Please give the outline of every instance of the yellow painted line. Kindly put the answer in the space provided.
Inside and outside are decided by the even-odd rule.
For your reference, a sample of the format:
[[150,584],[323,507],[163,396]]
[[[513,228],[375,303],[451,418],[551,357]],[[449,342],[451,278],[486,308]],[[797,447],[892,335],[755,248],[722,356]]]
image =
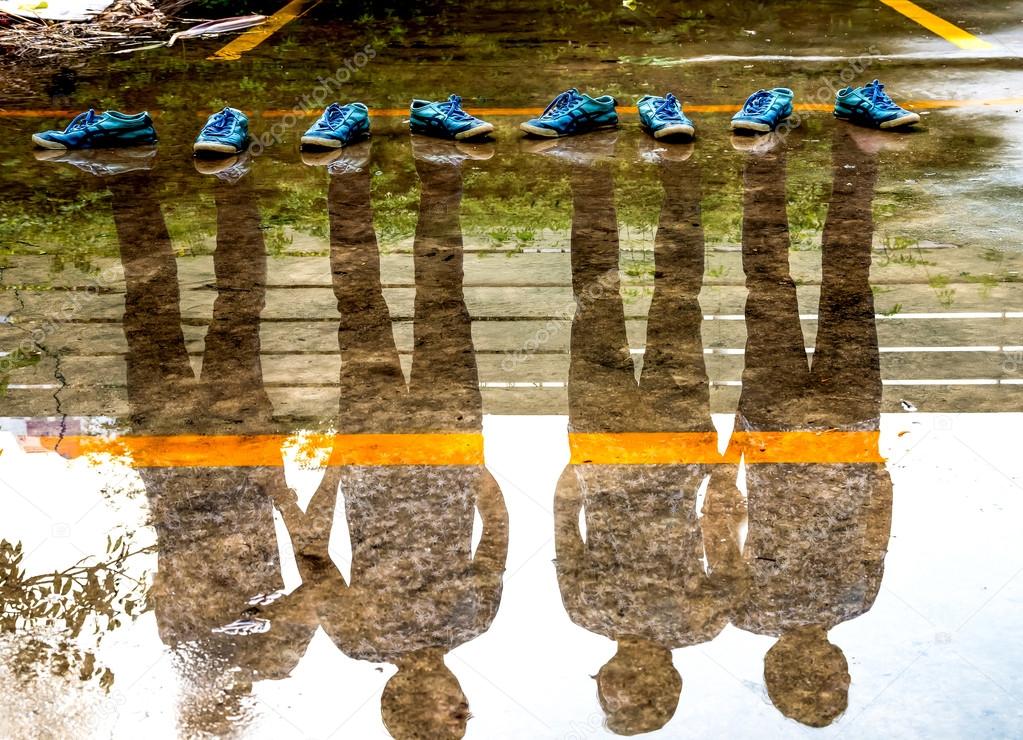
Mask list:
[[815,464],[884,463],[878,451],[879,434],[875,431],[855,432],[833,431],[787,431],[783,432],[734,432],[724,455],[718,452],[717,435],[713,432],[646,433],[573,433],[569,434],[570,464],[580,465],[593,464],[613,465],[658,464],[736,464],[743,458],[747,464]]
[[[903,102],[904,107],[912,109],[932,109],[998,107],[1023,107],[1023,97],[1006,97],[1002,98],[946,100],[911,100]],[[0,110],[0,118],[58,118],[71,117],[82,111],[35,109]],[[533,108],[474,108],[469,111],[478,115],[496,116],[535,116],[541,111]],[[687,112],[702,113],[735,112],[742,103],[704,105],[696,104],[684,106]],[[392,108],[375,109],[370,108],[371,116],[381,118],[402,118],[408,116],[408,110]],[[252,113],[255,117],[276,118],[296,115],[296,109],[268,109]],[[831,112],[831,104],[811,103],[795,103],[795,110],[813,112]],[[636,107],[619,106],[617,110],[621,113],[636,113]],[[211,111],[200,111],[196,113],[198,118],[205,118]],[[303,115],[315,116],[316,111],[297,111]],[[162,113],[158,110],[149,110],[150,115],[157,117]]]
[[307,0],[292,0],[268,18],[264,24],[248,30],[228,43],[208,58],[208,60],[224,61],[237,60],[243,54],[255,48],[287,24],[299,16]]
[[[283,465],[282,450],[285,445],[294,443],[294,438],[283,435],[167,435],[108,437],[73,435],[62,437],[27,438],[21,442],[25,448],[57,452],[67,458],[102,455],[117,458],[136,468],[211,467],[279,467]],[[483,439],[480,433],[426,433],[422,434],[315,434],[304,436],[299,456],[315,460],[318,451],[331,450],[326,464],[336,466],[451,465],[483,465]]]
[[888,6],[927,29],[960,48],[974,50],[986,50],[995,48],[994,45],[975,36],[908,0],[881,0],[882,3]]

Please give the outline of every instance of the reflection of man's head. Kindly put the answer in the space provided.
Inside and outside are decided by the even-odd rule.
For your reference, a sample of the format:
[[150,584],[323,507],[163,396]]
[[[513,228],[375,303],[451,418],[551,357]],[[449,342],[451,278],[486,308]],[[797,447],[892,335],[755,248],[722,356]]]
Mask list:
[[398,672],[387,682],[381,700],[382,721],[389,733],[397,740],[445,740],[463,738],[470,715],[467,700],[457,679],[445,664],[442,650],[420,650],[398,662]]
[[599,700],[606,716],[606,726],[618,735],[631,735],[650,732],[661,728],[674,716],[682,687],[682,679],[672,662],[671,651],[650,641],[639,639],[621,639],[617,652],[600,670],[596,676]]
[[765,681],[768,693],[773,703],[786,716],[811,727],[824,727],[831,723],[847,709],[850,678],[846,658],[838,647],[828,641],[824,627],[810,627],[785,633],[765,656]]

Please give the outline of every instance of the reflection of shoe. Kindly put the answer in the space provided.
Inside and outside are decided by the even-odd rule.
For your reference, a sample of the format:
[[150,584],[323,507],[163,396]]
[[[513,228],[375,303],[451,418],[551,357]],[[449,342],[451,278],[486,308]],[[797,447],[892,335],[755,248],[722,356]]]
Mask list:
[[683,112],[681,105],[676,97],[670,91],[663,98],[650,95],[644,96],[637,102],[637,106],[642,126],[657,139],[672,137],[692,137],[696,131],[692,122]]
[[244,113],[234,108],[226,107],[220,111],[210,116],[197,137],[192,149],[196,153],[225,154],[236,154],[244,150],[248,143],[248,120]]
[[305,150],[301,152],[302,161],[308,166],[325,166],[330,174],[342,174],[360,172],[364,171],[369,164],[371,151],[371,141],[363,140],[342,149],[329,149]]
[[903,150],[908,147],[909,139],[901,136],[891,136],[878,130],[852,126],[847,126],[847,133],[849,137],[860,151],[867,154],[876,154],[883,150]]
[[326,108],[321,116],[302,136],[301,143],[303,147],[339,148],[370,134],[370,124],[367,105],[357,102],[342,106],[334,102]]
[[479,142],[443,141],[423,136],[413,135],[411,139],[413,156],[417,160],[439,164],[458,165],[469,159],[482,161],[490,159],[494,154],[494,144],[487,142]]
[[522,139],[520,146],[521,150],[527,153],[540,154],[560,159],[570,164],[590,166],[602,160],[609,159],[614,156],[618,133],[614,131],[607,131],[566,139]]
[[204,158],[198,157],[193,159],[196,170],[201,174],[212,175],[228,183],[232,184],[238,181],[251,170],[251,158],[247,150],[238,154],[226,157],[212,158]]
[[69,164],[98,177],[112,176],[129,172],[151,170],[155,161],[158,148],[154,145],[131,147],[115,149],[91,149],[74,151],[45,149],[35,151],[34,155],[37,160]]
[[108,111],[97,115],[93,108],[75,117],[63,131],[51,130],[40,132],[32,136],[32,141],[39,147],[55,150],[121,147],[128,147],[155,143],[157,139],[152,120],[147,112],[130,115],[123,114],[116,111]]
[[731,144],[735,150],[740,151],[757,156],[767,154],[776,149],[781,143],[783,138],[775,132],[771,132],[763,136],[752,136],[737,134],[731,135]]
[[835,117],[863,126],[885,129],[913,125],[920,121],[919,114],[905,110],[894,102],[884,91],[884,85],[876,80],[860,88],[845,87],[837,92],[834,113]]
[[667,143],[663,141],[655,141],[645,137],[641,142],[639,147],[640,157],[643,161],[651,163],[678,162],[684,162],[691,157],[695,149],[695,144],[691,141],[682,141],[675,143]]
[[745,102],[741,110],[735,114],[731,120],[731,129],[758,133],[772,131],[785,119],[793,113],[793,92],[786,88],[775,88],[771,90],[762,89],[752,94]]
[[615,99],[607,94],[596,98],[581,94],[577,89],[573,88],[560,94],[551,102],[540,116],[520,124],[520,129],[529,134],[545,137],[559,137],[580,134],[604,128],[613,128],[618,126],[618,118]]
[[461,109],[461,98],[457,95],[450,95],[447,101],[434,102],[416,99],[410,103],[410,129],[412,133],[448,139],[465,139],[490,134],[494,129],[493,125],[469,114]]

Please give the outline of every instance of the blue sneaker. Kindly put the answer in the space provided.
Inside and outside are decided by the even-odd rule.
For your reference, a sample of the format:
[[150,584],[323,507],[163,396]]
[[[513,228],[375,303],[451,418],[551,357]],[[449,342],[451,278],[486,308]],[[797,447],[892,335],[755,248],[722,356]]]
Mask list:
[[657,139],[668,137],[692,137],[696,131],[692,122],[684,113],[677,98],[670,92],[663,97],[647,95],[638,100],[637,106],[642,126]]
[[793,110],[792,102],[793,98],[792,90],[785,88],[775,88],[771,90],[762,89],[750,95],[739,112],[734,115],[731,121],[731,129],[736,130],[754,132],[764,132],[773,131],[781,122],[792,114]]
[[884,91],[884,85],[876,79],[872,82],[860,88],[847,87],[837,92],[834,113],[835,117],[860,125],[884,129],[911,125],[920,122],[919,114],[905,110],[894,102]]
[[193,146],[193,153],[234,154],[238,154],[247,148],[249,138],[248,133],[248,120],[245,114],[234,108],[226,107],[220,111],[210,116],[197,137]]
[[451,94],[447,100],[434,102],[416,99],[410,103],[410,129],[412,133],[443,138],[461,140],[490,134],[495,129],[492,124],[470,115],[461,108],[461,98],[457,95]]
[[38,147],[55,150],[123,147],[150,144],[157,142],[156,132],[151,118],[147,112],[129,115],[114,111],[107,111],[101,114],[96,114],[93,108],[75,117],[63,131],[50,130],[37,133],[32,136],[32,140]]
[[594,130],[617,127],[618,121],[615,98],[606,95],[595,98],[582,94],[577,89],[573,88],[558,95],[547,107],[539,117],[520,124],[520,129],[529,134],[546,137],[558,137],[585,133]]
[[367,105],[359,102],[352,103],[342,106],[335,102],[328,106],[320,117],[305,133],[301,139],[301,145],[306,146],[328,148],[339,148],[369,135],[370,125]]

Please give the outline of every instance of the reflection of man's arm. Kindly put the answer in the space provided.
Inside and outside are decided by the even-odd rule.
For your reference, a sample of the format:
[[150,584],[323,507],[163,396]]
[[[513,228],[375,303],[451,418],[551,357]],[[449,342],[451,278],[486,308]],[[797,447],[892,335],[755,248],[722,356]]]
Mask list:
[[704,549],[712,578],[735,579],[743,573],[743,567],[739,538],[740,532],[746,521],[747,514],[745,501],[737,487],[738,465],[724,463],[711,466],[710,478],[702,510],[702,530]]
[[867,518],[866,527],[864,562],[867,573],[866,603],[869,607],[875,600],[883,575],[885,558],[891,533],[893,494],[892,480],[888,471],[881,463],[873,473],[876,477],[871,488],[870,503],[865,514]]
[[478,594],[480,601],[481,625],[489,625],[495,616],[500,602],[504,571],[506,566],[508,543],[508,515],[502,493],[495,479],[487,469],[483,468],[476,500],[476,506],[483,524],[483,532],[473,560],[473,570],[476,580]]
[[585,548],[579,527],[579,517],[583,504],[577,476],[573,466],[567,466],[561,476],[556,487],[554,510],[556,558],[559,585],[565,607],[572,613],[571,604],[577,602],[579,597],[579,576],[585,561]]
[[341,466],[328,466],[304,513],[298,506],[294,491],[284,482],[283,469],[273,491],[274,501],[281,514],[291,539],[298,567],[304,583],[313,581],[323,577],[323,571],[335,570],[328,553],[328,547],[342,470]]

